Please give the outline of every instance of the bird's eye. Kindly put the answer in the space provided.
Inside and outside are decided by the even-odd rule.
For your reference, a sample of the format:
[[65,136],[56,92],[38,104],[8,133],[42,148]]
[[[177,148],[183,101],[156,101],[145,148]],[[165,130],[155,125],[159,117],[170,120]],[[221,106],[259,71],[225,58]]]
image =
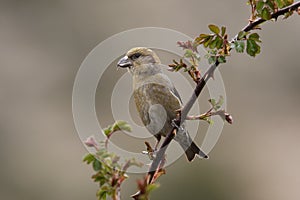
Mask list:
[[139,59],[138,58],[142,55],[140,53],[136,53],[132,55],[131,58],[133,60]]

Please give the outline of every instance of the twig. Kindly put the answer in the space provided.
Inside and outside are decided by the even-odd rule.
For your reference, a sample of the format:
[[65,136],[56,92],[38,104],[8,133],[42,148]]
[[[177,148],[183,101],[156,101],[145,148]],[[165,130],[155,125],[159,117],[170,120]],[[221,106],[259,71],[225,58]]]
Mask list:
[[148,182],[147,180],[148,184],[151,184],[154,176],[155,174],[159,169],[156,169],[159,167],[157,166],[164,167],[160,165],[161,162],[164,158],[165,152],[168,146],[172,140],[175,136],[178,130],[177,126],[176,128],[175,126],[170,133],[167,136],[164,141],[152,163],[148,172],[148,178],[147,176]]
[[[283,15],[288,12],[297,10],[300,6],[300,1],[298,1],[284,8],[280,9],[276,12],[275,12],[271,15],[271,19],[276,19],[276,21],[279,16]],[[242,30],[242,31],[247,32],[251,30],[255,29],[255,27],[264,22],[268,20],[266,20],[261,18],[259,18],[255,20],[251,22],[251,20]],[[234,40],[232,41],[237,40],[238,36],[237,34],[233,39]]]

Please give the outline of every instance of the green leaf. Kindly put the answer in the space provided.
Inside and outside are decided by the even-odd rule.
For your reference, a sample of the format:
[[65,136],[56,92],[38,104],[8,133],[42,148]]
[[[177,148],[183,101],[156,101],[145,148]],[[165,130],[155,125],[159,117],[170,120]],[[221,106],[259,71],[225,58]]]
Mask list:
[[270,12],[274,12],[275,7],[274,2],[274,0],[270,1],[271,0],[267,0],[266,2],[266,6],[267,4],[270,10]]
[[276,4],[277,4],[278,8],[283,8],[284,6],[284,2],[281,0],[275,0]]
[[234,47],[237,53],[243,53],[245,48],[245,45],[244,41],[235,41],[234,43]]
[[187,58],[189,58],[193,56],[194,54],[192,50],[188,49],[184,52],[186,53],[183,55]]
[[271,18],[271,14],[269,10],[269,8],[268,10],[265,6],[262,11],[261,18],[262,16],[262,19],[266,20],[270,20]]
[[210,42],[209,47],[210,49],[214,49],[215,48],[217,43],[217,39],[215,39]]
[[226,32],[226,27],[222,26],[221,29],[221,36],[224,36]]
[[213,109],[217,111],[219,109],[220,109],[224,102],[224,97],[222,96],[220,96],[218,101],[217,101],[214,99],[209,99],[210,104],[212,105]]
[[148,186],[147,184],[146,190],[147,195],[148,194],[159,187],[159,184],[150,184]]
[[208,100],[213,107],[215,106],[217,102],[216,101],[215,99],[210,99]]
[[219,34],[220,32],[220,30],[218,26],[211,24],[208,26],[211,31],[216,34]]
[[121,121],[117,121],[113,124],[112,128],[113,132],[116,131],[121,130],[131,132],[132,130],[131,131],[131,126],[125,121],[119,120]]
[[200,34],[199,37],[200,39],[204,39],[210,37],[212,35],[208,34]]
[[209,56],[208,60],[209,64],[212,64],[216,62],[216,56]]
[[108,189],[105,189],[108,187],[103,188],[105,187],[101,187],[101,190],[100,188],[97,194],[99,200],[106,200],[107,192],[108,194]]
[[207,34],[200,34],[199,36],[195,38],[195,42],[198,44],[201,44],[205,42],[207,38],[211,37],[211,35]]
[[259,38],[260,37],[259,34],[255,33],[253,33],[249,35],[249,39],[253,40],[257,42],[261,42]]
[[224,102],[224,97],[221,95],[219,98],[218,102],[216,103],[218,104],[216,104],[214,109],[216,110],[220,109]]
[[246,50],[249,55],[254,57],[258,54],[260,53],[260,46],[258,45],[257,44],[254,40],[248,39],[247,42],[247,46]]
[[221,63],[225,63],[226,61],[226,60],[225,56],[219,56],[218,58],[218,62]]
[[214,38],[212,36],[210,37],[205,39],[205,43],[204,41],[203,45],[206,49],[212,40]]
[[95,160],[95,156],[94,155],[89,153],[89,155],[88,153],[85,157],[84,155],[83,162],[87,162],[87,164],[89,164]]
[[104,185],[107,181],[107,179],[103,176],[97,177],[98,180],[95,180],[96,183],[98,181],[100,185]]
[[238,34],[238,38],[236,39],[240,40],[244,39],[247,34],[248,33],[244,31],[240,31]]
[[216,43],[216,47],[217,49],[221,49],[223,45],[223,39],[219,36],[216,37],[217,42]]
[[209,125],[213,125],[214,123],[214,121],[212,119],[208,118],[204,120],[206,120],[209,124]]
[[256,9],[258,14],[261,14],[262,12],[262,8],[263,10],[264,4],[265,4],[263,0],[261,0],[257,2],[256,5]]
[[101,170],[102,166],[101,162],[96,159],[95,159],[93,163],[93,168],[96,172],[97,171]]
[[108,128],[103,129],[104,134],[107,136],[108,136],[113,132],[112,127],[111,125],[107,127]]

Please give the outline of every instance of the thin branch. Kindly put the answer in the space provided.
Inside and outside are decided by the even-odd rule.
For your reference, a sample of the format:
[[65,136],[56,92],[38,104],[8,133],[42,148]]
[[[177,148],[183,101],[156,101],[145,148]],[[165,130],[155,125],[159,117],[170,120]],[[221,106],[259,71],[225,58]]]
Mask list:
[[161,162],[164,158],[165,152],[168,146],[172,140],[175,136],[178,130],[177,126],[176,128],[175,126],[169,134],[168,134],[159,150],[149,169],[148,176],[148,184],[151,184],[154,176],[157,171],[159,170],[158,167],[159,166],[164,167],[160,165]]
[[[297,10],[300,6],[300,1],[298,1],[284,8],[280,9],[276,12],[275,12],[271,15],[271,19],[273,19],[277,20],[278,17],[285,14],[286,13]],[[259,18],[255,20],[251,22],[251,20],[248,24],[248,25],[243,28],[242,31],[246,32],[250,31],[254,29],[259,25],[263,23],[268,20],[266,20],[261,18]],[[233,40],[237,40],[238,36],[239,35],[236,35]]]
[[[178,119],[174,121],[176,125],[167,136],[164,141],[157,154],[150,167],[148,174],[148,184],[152,183],[153,177],[158,169],[162,160],[164,157],[165,152],[168,146],[172,140],[175,136],[177,131],[178,131],[178,127],[186,120],[188,113],[197,99],[209,79],[213,77],[214,72],[220,63],[217,61],[212,65],[210,66],[206,73],[202,77],[199,81],[192,95],[189,100],[182,109]],[[294,11],[300,7],[300,1],[284,8],[279,10],[271,15],[272,18],[277,19],[279,16],[283,15],[288,12],[293,11]],[[250,23],[241,30],[247,32],[254,29],[259,25],[267,21],[261,18],[259,18],[252,22],[248,22]],[[238,39],[238,36],[236,36],[230,41],[234,41]]]

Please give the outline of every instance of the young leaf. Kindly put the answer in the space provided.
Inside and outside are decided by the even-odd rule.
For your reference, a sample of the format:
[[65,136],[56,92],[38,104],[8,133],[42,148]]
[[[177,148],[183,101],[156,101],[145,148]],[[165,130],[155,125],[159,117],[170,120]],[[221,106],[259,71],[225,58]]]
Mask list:
[[209,125],[213,125],[214,123],[214,121],[212,119],[208,118],[206,118],[205,121],[207,121]]
[[215,106],[215,110],[216,110],[220,109],[224,102],[224,97],[221,95],[219,98],[219,99],[216,105]]
[[223,39],[219,36],[217,36],[216,39],[216,47],[217,49],[221,49],[223,45]]
[[87,162],[87,164],[89,164],[95,160],[95,159],[94,155],[89,153],[90,154],[88,154],[83,158],[83,162]]
[[99,198],[97,199],[102,200],[106,200],[106,196],[108,192],[106,188],[103,187],[98,191],[97,195]]
[[208,26],[211,31],[216,34],[219,34],[220,32],[219,26],[218,28],[216,25],[211,24],[211,25]]
[[218,62],[221,63],[225,63],[226,61],[226,60],[225,56],[219,56],[218,58]]
[[113,124],[112,129],[114,131],[122,130],[125,131],[131,132],[131,126],[125,121],[119,120],[121,121],[117,121]]
[[274,12],[275,7],[274,0],[270,1],[271,0],[268,0],[265,2],[268,7],[270,10],[270,12]]
[[222,26],[221,29],[221,36],[223,37],[225,35],[226,31],[226,27]]
[[102,167],[102,166],[101,162],[96,159],[95,159],[93,163],[93,168],[95,171],[99,171]]
[[214,49],[215,48],[217,43],[217,39],[215,39],[210,42],[209,47],[210,49]]
[[218,102],[214,99],[210,99],[208,100],[212,106],[212,107],[216,107],[215,106],[217,103]]
[[263,10],[264,4],[265,4],[263,0],[259,0],[256,4],[256,7],[257,13],[261,14],[262,12],[262,8]]
[[206,49],[211,42],[213,38],[211,35],[209,38],[206,38],[204,43],[203,44],[203,45]]
[[254,40],[256,42],[261,42],[259,38],[259,35],[257,33],[253,33],[249,35],[249,39]]
[[112,126],[111,125],[107,127],[108,128],[103,129],[104,134],[108,137],[112,132],[113,130],[112,131]]
[[240,31],[238,34],[238,38],[236,39],[240,40],[244,39],[247,34],[248,33],[244,31]]
[[267,20],[271,19],[271,14],[269,10],[265,7],[264,7],[262,11],[261,17],[265,20]]
[[209,56],[208,60],[209,64],[212,64],[216,62],[216,56]]
[[184,57],[189,58],[193,56],[194,54],[192,50],[188,49],[186,49],[184,56]]
[[208,38],[212,37],[212,35],[208,34],[200,34],[199,36],[195,38],[195,43],[199,45],[205,42]]
[[147,185],[146,189],[146,193],[148,193],[148,194],[152,191],[158,188],[159,186],[159,184],[151,184]]
[[260,46],[258,45],[257,44],[254,40],[248,39],[247,42],[247,46],[246,50],[249,55],[254,57],[258,54],[260,53]]
[[234,43],[234,47],[237,53],[243,53],[245,48],[245,45],[244,41],[235,41]]

